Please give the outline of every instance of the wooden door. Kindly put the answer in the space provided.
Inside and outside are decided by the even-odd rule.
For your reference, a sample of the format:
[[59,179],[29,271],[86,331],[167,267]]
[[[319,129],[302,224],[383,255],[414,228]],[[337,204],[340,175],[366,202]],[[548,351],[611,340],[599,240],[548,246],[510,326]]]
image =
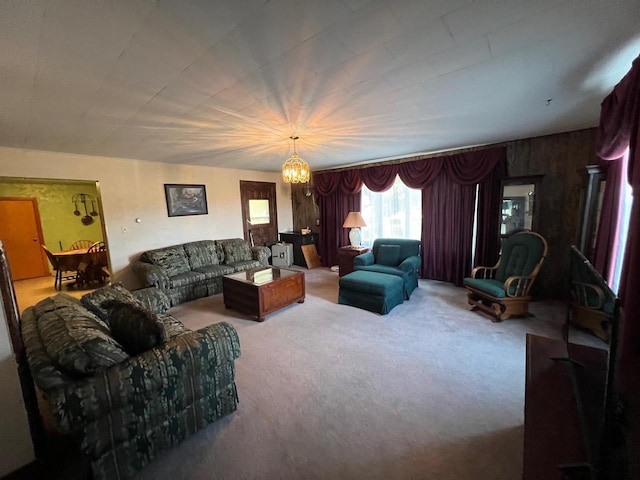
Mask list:
[[278,232],[277,214],[276,193],[276,187],[275,183],[262,182],[240,181],[244,239],[256,246],[270,244],[277,242]]
[[49,269],[48,262],[41,247],[44,242],[36,198],[0,198],[0,238],[4,244],[7,258],[10,266],[13,279],[18,280],[47,276],[51,274]]

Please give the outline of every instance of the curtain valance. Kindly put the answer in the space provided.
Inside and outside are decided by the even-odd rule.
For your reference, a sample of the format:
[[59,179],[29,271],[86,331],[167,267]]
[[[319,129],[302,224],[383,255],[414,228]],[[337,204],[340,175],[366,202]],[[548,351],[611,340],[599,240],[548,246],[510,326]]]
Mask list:
[[472,151],[396,164],[385,164],[361,168],[357,168],[335,172],[328,171],[319,173],[314,175],[314,187],[316,195],[321,197],[332,195],[339,191],[346,195],[352,195],[360,192],[363,184],[372,191],[381,192],[388,190],[392,186],[396,176],[399,175],[401,179],[409,188],[422,189],[434,182],[443,171],[456,183],[463,185],[472,185],[483,182],[491,173],[498,162],[506,157],[506,147],[496,147],[482,150]]

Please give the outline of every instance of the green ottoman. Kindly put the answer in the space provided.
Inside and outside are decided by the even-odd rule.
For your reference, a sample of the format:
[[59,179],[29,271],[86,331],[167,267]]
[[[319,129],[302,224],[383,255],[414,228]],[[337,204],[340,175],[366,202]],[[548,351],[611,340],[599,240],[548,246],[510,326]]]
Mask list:
[[339,279],[339,296],[338,303],[353,306],[384,315],[388,313],[396,306],[404,302],[404,284],[403,280],[400,276],[360,270],[357,270],[344,276]]

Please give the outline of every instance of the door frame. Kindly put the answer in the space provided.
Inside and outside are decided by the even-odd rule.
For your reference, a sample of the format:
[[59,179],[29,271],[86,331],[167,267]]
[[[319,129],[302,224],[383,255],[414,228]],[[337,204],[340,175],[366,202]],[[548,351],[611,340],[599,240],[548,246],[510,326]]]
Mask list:
[[262,190],[268,193],[269,205],[269,214],[274,230],[274,243],[278,238],[277,200],[276,182],[249,181],[239,180],[240,190],[243,231],[244,239],[253,245],[252,239],[250,233],[250,226],[248,212],[248,202],[249,198],[246,193],[247,190]]
[[[100,221],[102,236],[108,252],[107,260],[109,271],[113,272],[106,226],[106,219],[102,199],[100,180],[86,180],[82,179],[35,177],[13,177],[0,175],[0,181],[7,183],[25,183],[29,184],[33,183],[44,184],[75,184],[94,185],[96,190],[96,198]],[[48,259],[43,250],[42,254],[49,275],[50,272]],[[39,233],[41,234],[42,230],[41,223],[38,210]],[[18,197],[19,199],[32,198],[34,197]],[[8,198],[15,198],[13,197],[5,197]],[[42,239],[44,243],[43,235]]]

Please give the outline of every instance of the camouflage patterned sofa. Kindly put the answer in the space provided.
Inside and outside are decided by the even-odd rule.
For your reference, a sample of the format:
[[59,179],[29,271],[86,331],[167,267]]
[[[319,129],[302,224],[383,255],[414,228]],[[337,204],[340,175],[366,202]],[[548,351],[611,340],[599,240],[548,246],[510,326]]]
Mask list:
[[241,238],[219,240],[202,240],[143,252],[138,260],[133,263],[132,268],[145,286],[153,286],[165,292],[169,298],[172,306],[188,301],[222,292],[222,276],[268,264],[271,253],[269,247],[263,246],[252,247]]
[[48,403],[60,433],[71,434],[90,461],[94,480],[129,479],[162,452],[175,445],[212,422],[237,409],[237,400],[234,360],[241,354],[237,331],[227,323],[214,324],[192,332],[167,313],[152,314],[145,306],[153,306],[156,310],[165,311],[169,302],[165,295],[157,289],[146,289],[132,294],[117,283],[86,295],[80,301],[63,293],[49,298],[24,311],[21,326],[29,365],[37,386]]

